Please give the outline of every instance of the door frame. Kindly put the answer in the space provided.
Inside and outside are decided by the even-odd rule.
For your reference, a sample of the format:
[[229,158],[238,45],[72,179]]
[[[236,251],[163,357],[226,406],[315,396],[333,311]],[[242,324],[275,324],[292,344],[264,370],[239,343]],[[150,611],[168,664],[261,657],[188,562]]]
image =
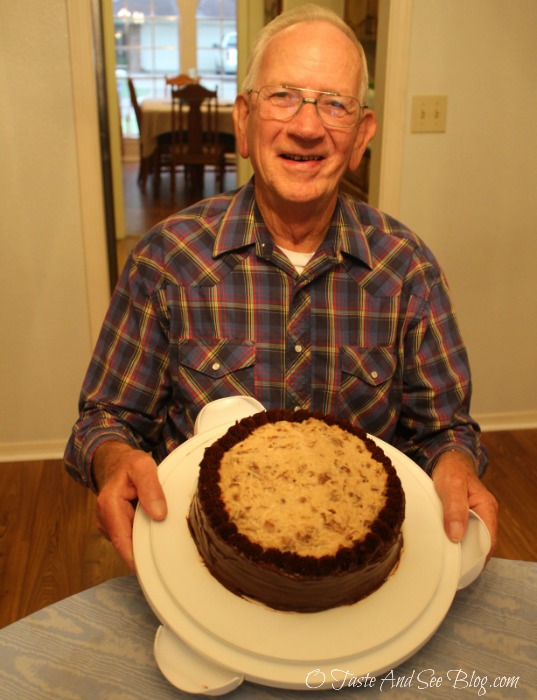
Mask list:
[[375,97],[375,110],[379,127],[377,134],[371,145],[371,163],[369,201],[373,205],[395,217],[399,216],[401,201],[402,177],[408,94],[408,75],[411,43],[412,13],[413,0],[379,0],[379,7],[376,64]]
[[82,244],[84,260],[86,291],[91,343],[95,345],[110,298],[111,291],[109,242],[104,191],[99,118],[99,108],[94,60],[93,13],[91,3],[76,0],[67,0],[66,4],[69,33],[73,97],[73,109],[77,150],[78,175],[81,209]]
[[[109,300],[112,286],[111,265],[115,263],[115,248],[114,203],[106,200],[101,153],[102,126],[99,122],[99,97],[95,75],[93,26],[95,22],[95,6],[101,7],[100,0],[85,3],[78,0],[67,0],[67,9],[71,50],[71,61],[73,80],[73,103],[78,154],[82,228],[88,304],[92,342],[96,341]],[[370,188],[370,202],[397,218],[400,208],[401,180],[406,122],[412,10],[413,0],[379,0],[379,30],[377,64],[377,80],[375,88],[375,109],[379,123],[379,131],[372,144]],[[252,33],[258,29],[257,22],[252,22]],[[109,159],[114,161],[114,150]]]

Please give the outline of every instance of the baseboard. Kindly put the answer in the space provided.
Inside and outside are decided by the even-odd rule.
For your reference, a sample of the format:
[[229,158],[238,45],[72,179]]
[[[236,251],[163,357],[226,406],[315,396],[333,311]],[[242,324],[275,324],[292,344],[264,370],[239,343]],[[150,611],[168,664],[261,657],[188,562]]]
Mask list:
[[486,414],[473,414],[473,416],[479,424],[483,432],[531,429],[537,429],[537,411],[521,411],[521,412]]
[[46,460],[55,460],[62,459],[64,453],[67,440],[61,441],[16,442],[0,444],[0,463],[5,462],[31,461]]
[[[57,460],[63,458],[66,441],[42,441],[38,442],[0,443],[0,463],[5,462],[47,460]],[[529,429],[537,429],[537,411],[490,414],[475,414],[474,417],[479,424],[483,432]]]
[[139,138],[123,138],[122,161],[127,162],[138,162],[140,159],[140,153]]

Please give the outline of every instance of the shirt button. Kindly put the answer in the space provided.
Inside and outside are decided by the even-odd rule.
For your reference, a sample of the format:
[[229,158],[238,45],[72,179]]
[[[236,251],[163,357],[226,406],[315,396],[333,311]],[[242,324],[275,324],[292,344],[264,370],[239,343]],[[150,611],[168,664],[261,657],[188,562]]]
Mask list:
[[215,371],[219,370],[221,366],[220,363],[216,362],[214,362],[212,366],[212,369]]
[[378,378],[378,372],[376,371],[372,371],[371,373],[371,377],[375,379]]
[[296,344],[294,348],[295,352],[299,353],[302,352],[303,347],[300,344]]

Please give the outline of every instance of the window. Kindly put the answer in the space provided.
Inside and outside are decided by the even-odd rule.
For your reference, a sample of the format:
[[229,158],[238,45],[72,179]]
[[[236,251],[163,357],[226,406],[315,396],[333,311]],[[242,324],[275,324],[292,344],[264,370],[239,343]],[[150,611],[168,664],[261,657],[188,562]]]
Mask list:
[[236,10],[236,0],[199,0],[196,13],[197,27],[197,70],[203,84],[210,89],[217,88],[219,99],[233,101],[236,95],[237,51]]
[[[135,114],[131,104],[127,81],[128,76],[133,79],[138,101],[148,98],[163,98],[167,95],[165,77],[185,72],[187,68],[179,65],[180,41],[187,42],[192,40],[192,32],[181,24],[177,0],[113,0],[117,84],[121,111],[122,132],[124,137],[138,137],[138,127]],[[218,98],[223,101],[233,101],[236,95],[237,49],[236,17],[236,0],[199,0],[196,7],[196,48],[197,72],[201,82],[206,88],[218,90]]]
[[149,97],[165,97],[165,76],[178,74],[179,68],[179,18],[176,0],[113,0],[114,26],[116,53],[116,72],[124,136],[138,136],[138,129],[134,113],[131,106],[126,77],[132,77],[139,100]]

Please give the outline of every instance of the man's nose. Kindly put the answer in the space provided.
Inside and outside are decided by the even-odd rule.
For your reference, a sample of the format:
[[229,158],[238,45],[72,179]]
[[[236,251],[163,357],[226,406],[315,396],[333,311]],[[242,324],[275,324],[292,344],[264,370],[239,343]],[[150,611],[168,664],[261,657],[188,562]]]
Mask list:
[[291,125],[296,130],[302,132],[312,133],[315,135],[323,131],[324,131],[324,126],[319,114],[317,104],[317,100],[314,98],[304,97],[298,110],[291,121]]

